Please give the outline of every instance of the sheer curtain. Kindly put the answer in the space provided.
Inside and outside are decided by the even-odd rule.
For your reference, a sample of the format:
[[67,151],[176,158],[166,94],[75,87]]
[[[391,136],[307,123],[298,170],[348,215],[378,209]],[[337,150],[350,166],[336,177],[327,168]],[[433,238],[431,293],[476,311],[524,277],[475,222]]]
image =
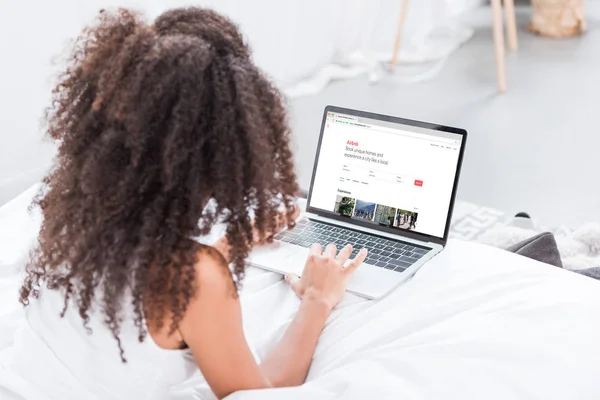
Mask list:
[[[368,73],[371,81],[377,82],[386,72],[383,63],[391,58],[402,0],[255,0],[251,2],[236,0],[206,0],[199,3],[228,15],[239,25],[253,47],[255,60],[284,90],[291,97],[313,94],[321,90],[333,79],[342,79]],[[399,59],[399,65],[393,73],[395,81],[410,82],[433,78],[442,67],[445,59],[459,46],[471,37],[473,31],[454,22],[455,16],[481,3],[481,0],[411,0],[409,4]],[[159,9],[185,4],[177,0],[158,0]]]

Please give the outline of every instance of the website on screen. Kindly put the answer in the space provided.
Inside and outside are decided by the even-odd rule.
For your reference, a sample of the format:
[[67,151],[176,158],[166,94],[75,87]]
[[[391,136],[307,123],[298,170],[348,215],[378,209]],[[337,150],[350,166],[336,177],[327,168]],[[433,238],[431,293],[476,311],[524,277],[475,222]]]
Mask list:
[[394,228],[413,231],[438,237],[443,237],[459,157],[462,135],[336,113],[329,112],[326,119],[313,188],[310,206],[351,218]]

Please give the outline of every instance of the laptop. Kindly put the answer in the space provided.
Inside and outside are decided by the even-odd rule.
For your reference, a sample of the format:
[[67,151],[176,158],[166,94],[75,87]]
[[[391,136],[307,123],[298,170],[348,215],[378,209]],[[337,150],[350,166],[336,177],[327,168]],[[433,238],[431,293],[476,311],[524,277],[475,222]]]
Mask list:
[[256,247],[249,255],[248,262],[255,266],[277,272],[301,274],[311,245],[316,242],[324,246],[331,242],[339,249],[348,244],[352,244],[354,257],[362,247],[368,248],[368,256],[348,282],[347,291],[371,299],[381,298],[412,276],[422,266],[443,250],[447,240],[467,135],[465,130],[446,126],[333,106],[327,106],[324,111],[305,215],[294,228],[277,234],[273,245]]

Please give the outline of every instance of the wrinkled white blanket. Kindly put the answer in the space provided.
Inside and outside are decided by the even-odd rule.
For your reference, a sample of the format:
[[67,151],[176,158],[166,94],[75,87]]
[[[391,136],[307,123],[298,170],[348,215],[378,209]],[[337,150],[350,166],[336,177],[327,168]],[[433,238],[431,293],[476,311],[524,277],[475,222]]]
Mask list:
[[[597,339],[600,332],[600,284],[596,281],[526,259],[491,247],[453,240],[444,252],[422,268],[414,278],[385,299],[375,302],[348,296],[331,317],[320,340],[306,385],[300,388],[283,390],[286,398],[311,398],[494,399],[534,399],[597,398],[600,393],[600,344]],[[253,271],[248,280],[243,301],[247,333],[259,356],[263,356],[283,332],[299,304],[284,284],[271,272]],[[234,395],[239,399],[281,398],[277,391]]]
[[[231,399],[328,399],[332,398],[473,399],[597,399],[600,392],[600,282],[484,245],[452,240],[441,254],[427,264],[409,281],[381,301],[368,301],[349,295],[333,313],[320,339],[306,384],[297,388],[275,389],[236,393]],[[277,274],[251,268],[242,293],[245,330],[257,358],[262,358],[282,334],[293,317],[299,301]],[[25,203],[12,202],[0,209],[0,349],[10,344],[12,331],[19,322],[20,310],[15,299],[19,281],[15,267],[24,260],[33,228],[23,222],[28,216]],[[207,398],[212,397],[200,374],[172,392],[172,399]]]

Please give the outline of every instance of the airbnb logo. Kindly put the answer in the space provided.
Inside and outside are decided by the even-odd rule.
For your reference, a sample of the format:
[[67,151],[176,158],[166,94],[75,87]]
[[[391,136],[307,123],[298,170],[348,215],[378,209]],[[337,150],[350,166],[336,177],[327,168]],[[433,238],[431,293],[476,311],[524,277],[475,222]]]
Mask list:
[[347,145],[357,146],[359,145],[358,142],[353,141],[349,140],[347,141]]

